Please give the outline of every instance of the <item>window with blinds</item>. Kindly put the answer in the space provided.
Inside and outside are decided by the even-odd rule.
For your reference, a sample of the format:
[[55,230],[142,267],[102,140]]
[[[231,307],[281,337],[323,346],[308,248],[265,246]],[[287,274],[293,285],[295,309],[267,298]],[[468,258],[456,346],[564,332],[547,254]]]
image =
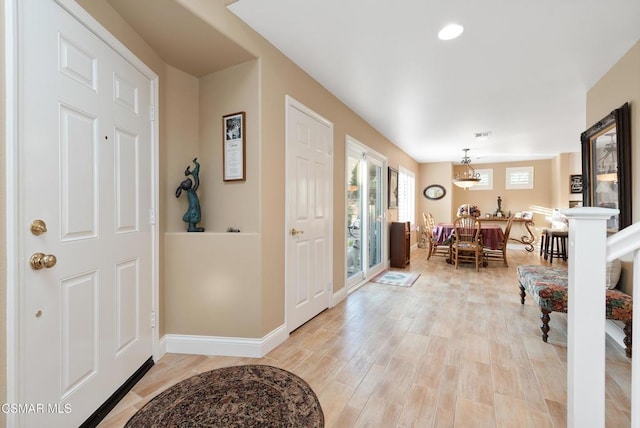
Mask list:
[[399,167],[398,182],[398,221],[403,222],[409,221],[413,226],[415,223],[415,176],[413,172],[401,166]]
[[506,189],[533,189],[534,186],[533,177],[534,172],[533,167],[516,167],[512,168],[506,168]]
[[475,191],[480,190],[493,190],[493,169],[475,169],[476,174],[478,174],[480,178],[479,184],[475,186],[472,186],[469,190]]

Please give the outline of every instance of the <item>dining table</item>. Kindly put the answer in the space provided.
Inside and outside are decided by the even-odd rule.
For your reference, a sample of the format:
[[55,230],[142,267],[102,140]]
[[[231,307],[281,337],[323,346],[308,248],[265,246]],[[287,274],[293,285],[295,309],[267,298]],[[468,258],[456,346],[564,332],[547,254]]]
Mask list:
[[[504,240],[504,232],[499,224],[485,223],[481,222],[480,231],[483,246],[496,250]],[[439,223],[433,228],[432,233],[433,237],[436,238],[439,245],[445,245],[445,243],[451,240],[453,232],[453,223]]]

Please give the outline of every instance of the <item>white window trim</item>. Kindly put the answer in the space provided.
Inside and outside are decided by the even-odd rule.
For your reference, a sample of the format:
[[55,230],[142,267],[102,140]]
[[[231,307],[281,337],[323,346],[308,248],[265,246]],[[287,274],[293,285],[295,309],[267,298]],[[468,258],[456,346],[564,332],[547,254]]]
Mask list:
[[[412,171],[399,165],[399,176],[398,181],[401,181],[400,175],[403,174],[411,178],[413,182],[412,183],[412,188],[407,189],[407,194],[411,199],[408,201],[402,201],[399,196],[398,205],[398,221],[410,221],[412,226],[416,225],[415,220],[415,213],[416,201],[415,192],[416,184],[415,173]],[[408,219],[401,219],[400,216],[401,209],[400,205],[403,203],[408,203],[409,206],[406,207]]]
[[[509,167],[505,169],[505,185],[506,189],[534,189],[534,166],[529,166],[527,167]],[[512,183],[511,178],[512,174],[523,174],[523,173],[528,175],[528,182],[524,183]]]
[[[468,188],[473,191],[478,190],[493,190],[493,171],[492,167],[487,169],[475,169],[474,171],[484,180],[482,181],[487,181],[485,185],[481,180],[481,184]],[[486,176],[486,180],[485,179]]]

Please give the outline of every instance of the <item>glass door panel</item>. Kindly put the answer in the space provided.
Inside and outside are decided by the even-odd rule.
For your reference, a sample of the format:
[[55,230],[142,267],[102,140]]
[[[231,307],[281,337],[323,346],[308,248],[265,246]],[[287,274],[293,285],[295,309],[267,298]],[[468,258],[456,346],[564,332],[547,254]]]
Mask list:
[[382,232],[383,214],[382,210],[383,166],[381,162],[371,156],[367,156],[368,170],[368,199],[367,203],[368,209],[368,269],[374,268],[382,263]]
[[385,159],[365,146],[347,138],[346,174],[346,286],[351,290],[360,285],[383,269],[384,265],[383,261],[386,238],[384,225],[385,221],[384,200],[383,196],[386,189],[386,166]]
[[361,278],[363,273],[361,236],[362,202],[362,169],[364,162],[361,153],[353,152],[349,152],[347,156],[347,204],[346,208],[347,218],[347,229],[346,233],[347,239],[347,279],[358,276]]

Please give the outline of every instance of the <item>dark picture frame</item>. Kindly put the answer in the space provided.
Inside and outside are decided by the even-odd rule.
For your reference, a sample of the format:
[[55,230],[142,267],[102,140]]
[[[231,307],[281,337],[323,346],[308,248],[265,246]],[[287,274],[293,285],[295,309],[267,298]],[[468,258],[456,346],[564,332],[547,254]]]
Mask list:
[[631,136],[631,125],[629,103],[616,109],[581,134],[583,189],[583,206],[614,208],[619,209],[619,215],[612,217],[607,223],[608,232],[613,233],[626,227],[632,223]]
[[570,192],[573,194],[579,194],[583,192],[583,186],[582,175],[571,175],[570,178]]
[[446,189],[442,185],[436,184],[427,186],[423,191],[423,194],[427,199],[432,200],[438,200],[443,198],[446,194]]
[[223,116],[223,179],[225,182],[230,181],[246,181],[246,165],[245,112],[238,112]]
[[388,209],[397,209],[398,205],[398,170],[394,169],[390,167],[388,169]]

